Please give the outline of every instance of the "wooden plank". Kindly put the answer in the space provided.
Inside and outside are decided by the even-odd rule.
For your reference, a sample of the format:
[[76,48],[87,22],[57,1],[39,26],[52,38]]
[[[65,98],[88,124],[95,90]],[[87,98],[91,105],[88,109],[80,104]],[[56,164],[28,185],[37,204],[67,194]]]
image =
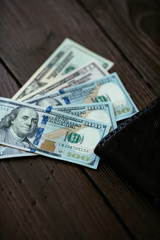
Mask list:
[[[140,8],[137,9],[140,1],[115,1],[111,1],[109,4],[105,1],[94,1],[79,1],[82,7],[92,18],[99,27],[121,53],[128,62],[131,68],[135,69],[135,74],[137,75],[141,82],[145,83],[144,89],[147,90],[149,86],[153,89],[155,96],[159,93],[160,83],[158,80],[159,68],[159,64],[157,50],[158,35],[155,29],[153,33],[157,37],[153,43],[143,37],[142,29],[135,28],[137,18],[142,14],[142,20],[145,16],[145,12],[149,11],[149,1],[140,3]],[[160,213],[151,206],[148,208],[148,203],[144,201],[143,196],[139,195],[128,186],[127,183],[121,181],[107,165],[106,163],[102,162],[99,169],[95,172],[91,170],[86,170],[91,179],[101,191],[104,196],[106,197],[113,207],[126,223],[131,232],[134,233],[137,239],[159,239],[160,235],[159,225],[160,219]],[[128,81],[126,75],[128,75],[129,67],[126,70],[120,69],[119,70],[123,77],[125,85],[134,96],[138,97],[137,101],[143,107],[144,100],[146,101],[145,95],[151,95],[150,92],[141,93],[135,92],[140,90],[141,86],[140,82],[135,82],[136,86],[133,94],[133,88],[131,89],[133,85],[130,80]],[[151,12],[156,14],[154,2],[152,0],[151,5]],[[136,16],[132,15],[132,18],[129,14],[131,9],[129,8],[134,8],[134,12]],[[141,30],[141,34],[137,34],[137,30]],[[123,61],[118,63],[122,66]],[[142,8],[143,4],[147,7]],[[138,51],[139,47],[142,51]],[[117,66],[113,68],[117,70]],[[134,52],[136,52],[136,57],[134,53]]]
[[97,171],[87,169],[85,170],[97,187],[106,198],[111,205],[127,225],[130,230],[134,236],[138,239],[146,239],[144,240],[156,239],[158,240],[160,237],[160,230],[159,226],[160,220],[160,209],[150,204],[144,197],[141,193],[134,189],[120,176],[120,179],[114,172],[107,164],[104,160],[101,160],[99,167]]
[[[146,213],[142,216],[138,213],[140,227],[144,232],[140,235],[134,226],[137,219],[137,211],[143,212],[143,208],[139,209],[138,198],[133,204],[130,198],[126,197],[126,189],[120,188],[122,196],[121,203],[117,207],[118,201],[114,199],[117,195],[117,189],[121,186],[118,179],[115,175],[111,174],[112,190],[112,198],[108,198],[109,191],[106,189],[109,184],[104,188],[102,185],[101,174],[108,175],[108,171],[104,165],[104,173],[93,171],[93,181],[97,187],[88,182],[88,178],[81,173],[81,168],[66,163],[58,163],[54,175],[50,180],[46,180],[52,172],[52,165],[54,161],[45,160],[46,165],[37,158],[31,163],[35,165],[32,173],[27,159],[3,162],[3,185],[2,189],[7,189],[7,193],[3,190],[3,201],[8,202],[3,207],[8,209],[10,204],[15,207],[18,214],[14,213],[14,218],[9,219],[10,211],[2,211],[7,212],[5,217],[4,230],[9,225],[9,234],[16,231],[18,239],[24,233],[29,232],[31,239],[35,232],[37,239],[41,237],[51,239],[56,235],[59,239],[67,235],[74,238],[85,239],[91,238],[94,239],[102,239],[108,237],[108,239],[133,238],[133,232],[136,237],[145,236],[144,225],[144,215],[147,219],[150,236],[153,235],[154,228]],[[109,59],[113,60],[116,64],[113,70],[117,71],[129,92],[139,108],[143,107],[153,99],[157,93],[154,87],[150,89],[146,87],[146,83],[139,72],[131,65],[122,53],[94,22],[85,10],[74,1],[55,1],[40,2],[30,0],[26,2],[14,1],[2,1],[0,21],[0,47],[2,50],[0,56],[18,81],[23,84],[61,42],[66,37],[70,37],[74,40]],[[21,220],[19,233],[17,225],[19,217]],[[98,189],[106,193],[103,198],[99,193]],[[24,184],[17,183],[20,179],[25,179]],[[15,187],[15,193],[10,195],[10,193],[14,185]],[[124,206],[128,206],[133,210],[128,212]],[[117,212],[117,216],[111,207],[109,206],[114,206]],[[50,193],[49,200],[43,199]],[[64,229],[58,235],[57,229]],[[52,220],[55,224],[55,228],[51,226]],[[34,223],[33,228],[29,229],[32,222]],[[27,221],[26,225],[23,220],[24,216]],[[63,212],[59,207],[63,205]],[[94,201],[92,206],[90,199]],[[119,223],[121,218],[124,222]],[[91,176],[90,171],[86,173]],[[28,210],[32,212],[29,216]],[[64,230],[66,223],[67,225],[66,230]],[[46,188],[42,189],[46,183]],[[148,206],[144,204],[144,209]],[[124,233],[124,228],[127,233]]]
[[[160,63],[159,59],[160,45],[159,22],[160,22],[160,6],[159,1],[155,1],[149,0],[150,1],[140,0],[136,1],[128,0],[111,0],[108,4],[108,2],[104,0],[99,1],[95,0],[91,1],[87,0],[81,0],[79,1],[84,9],[87,9],[89,14],[100,27],[103,31],[106,36],[108,36],[111,41],[117,49],[121,52],[123,56],[128,62],[136,71],[141,77],[141,81],[145,82],[148,87],[154,88],[158,96],[160,93]],[[118,63],[122,66],[122,61]]]
[[155,94],[152,89],[146,89],[146,85],[142,80],[141,76],[132,68],[128,62],[116,48],[113,44],[95,24],[88,14],[84,12],[83,8],[73,0],[70,0],[66,2],[62,0],[56,2],[56,4],[50,0],[44,4],[42,0],[38,2],[34,1],[20,2],[15,0],[13,1],[2,1],[0,29],[0,37],[2,40],[0,44],[1,51],[0,56],[17,79],[22,85],[46,59],[66,37],[68,37],[89,48],[99,54],[114,61],[116,66],[111,71],[117,71],[131,96],[139,108],[143,107],[154,98]]
[[[126,232],[115,216],[106,204],[97,193],[92,185],[88,182],[86,177],[82,174],[80,169],[72,166],[69,169],[67,164],[59,167],[56,161],[51,160],[47,163],[40,160],[44,158],[40,158],[31,160],[27,158],[20,159],[6,160],[0,162],[1,190],[0,206],[1,216],[0,220],[1,224],[1,239],[12,239],[13,234],[15,239],[53,239],[53,237],[57,239],[64,239],[64,237],[69,237],[73,239],[92,239],[100,237],[101,239],[105,239],[105,236],[109,236],[108,239],[119,239],[120,236],[125,239],[133,239]],[[1,96],[10,97],[12,93],[18,90],[19,86],[1,63],[0,68],[1,81],[2,85],[1,92]],[[55,168],[58,168],[58,174],[55,175]],[[114,229],[116,226],[117,232]]]
[[14,232],[14,239],[64,239],[67,237],[71,239],[105,239],[106,235],[108,239],[133,239],[124,229],[98,193],[96,191],[92,185],[78,167],[68,164],[47,159],[46,158],[43,162],[41,157],[30,160],[13,160],[1,161],[1,168],[0,172],[1,180],[1,202],[0,206],[1,210],[1,228],[2,239],[10,239]]
[[0,90],[0,95],[1,97],[5,97],[10,98],[12,96],[19,90],[20,86],[13,77],[8,71],[5,67],[3,63],[1,61],[0,63],[0,87],[1,85]]

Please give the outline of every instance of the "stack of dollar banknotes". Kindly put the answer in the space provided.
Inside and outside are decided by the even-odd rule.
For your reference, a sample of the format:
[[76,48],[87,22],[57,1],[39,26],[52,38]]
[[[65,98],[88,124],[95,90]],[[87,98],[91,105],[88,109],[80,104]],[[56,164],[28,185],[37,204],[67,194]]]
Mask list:
[[32,156],[39,154],[52,158],[66,161],[82,165],[95,169],[98,167],[99,157],[94,153],[94,149],[101,139],[117,127],[117,121],[123,120],[135,114],[138,110],[117,74],[117,73],[108,74],[108,70],[113,66],[112,62],[94,53],[88,49],[67,38],[62,43],[14,96],[12,99],[4,98],[0,98],[0,159],[4,158]]

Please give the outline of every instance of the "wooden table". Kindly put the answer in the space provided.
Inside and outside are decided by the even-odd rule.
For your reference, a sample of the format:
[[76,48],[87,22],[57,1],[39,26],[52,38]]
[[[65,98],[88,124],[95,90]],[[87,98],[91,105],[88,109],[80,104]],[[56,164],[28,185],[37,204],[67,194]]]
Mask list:
[[[45,0],[0,0],[0,97],[12,97],[16,92],[40,66],[67,36],[68,37],[106,58],[112,60],[115,64],[110,72],[117,72],[136,105],[140,110],[160,95],[160,2],[155,0],[109,0]],[[40,156],[0,160],[0,238],[8,240],[33,240],[41,239],[45,240],[74,239],[101,239],[111,240],[116,239],[142,239],[149,240],[160,239],[160,210],[149,202],[139,191],[135,189],[115,173],[105,161],[101,161],[97,170],[93,170],[80,166]]]

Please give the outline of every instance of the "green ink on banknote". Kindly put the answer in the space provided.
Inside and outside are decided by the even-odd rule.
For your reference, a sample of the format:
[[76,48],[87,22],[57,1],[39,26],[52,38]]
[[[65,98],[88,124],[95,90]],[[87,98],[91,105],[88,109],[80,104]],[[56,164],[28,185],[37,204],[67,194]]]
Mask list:
[[130,108],[123,108],[122,111],[124,113],[126,113],[130,111]]
[[89,157],[85,155],[81,155],[76,153],[68,152],[67,153],[67,157],[71,157],[75,159],[81,160],[86,162],[90,161],[90,157]]
[[115,116],[117,116],[121,115],[121,111],[117,110],[118,111],[114,111]]
[[76,133],[70,133],[67,137],[68,141],[72,143],[77,143],[81,142],[81,138],[82,139],[80,135]]
[[95,102],[108,102],[108,98],[104,96],[97,96],[94,101]]
[[64,74],[66,74],[70,72],[75,69],[77,69],[73,66],[68,66],[64,71],[63,75]]

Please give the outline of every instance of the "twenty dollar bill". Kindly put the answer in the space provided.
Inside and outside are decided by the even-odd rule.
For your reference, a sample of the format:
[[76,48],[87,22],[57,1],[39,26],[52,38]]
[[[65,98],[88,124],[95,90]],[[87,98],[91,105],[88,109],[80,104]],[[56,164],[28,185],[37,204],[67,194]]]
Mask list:
[[55,92],[63,88],[72,87],[72,86],[84,83],[101,78],[109,74],[105,69],[101,67],[101,66],[97,61],[93,60],[91,61],[79,68],[61,77],[61,79],[56,80],[55,83],[49,83],[39,89],[39,88],[33,92],[22,97],[19,101],[26,101],[29,99],[35,98],[36,97],[41,96]]
[[39,88],[39,89],[46,85],[49,82],[54,84],[56,79],[57,79],[68,72],[77,68],[81,66],[89,61],[94,58],[95,59],[104,67],[104,69],[108,70],[113,66],[113,62],[110,61],[94,53],[88,49],[75,42],[70,39],[66,38],[62,43],[52,54],[42,65],[31,77],[24,85],[13,97],[13,99],[19,100]]

